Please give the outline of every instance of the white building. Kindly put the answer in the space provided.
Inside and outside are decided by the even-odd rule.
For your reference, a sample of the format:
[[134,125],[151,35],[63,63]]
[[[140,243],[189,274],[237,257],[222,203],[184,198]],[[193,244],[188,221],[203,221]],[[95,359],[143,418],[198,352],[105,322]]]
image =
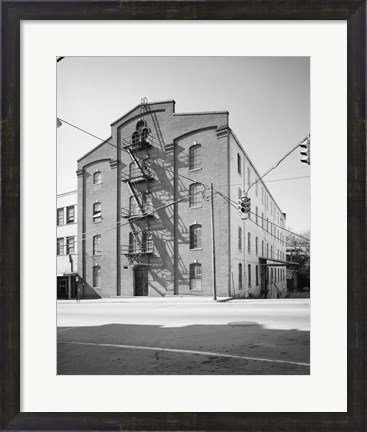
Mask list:
[[57,298],[61,299],[76,298],[76,285],[78,273],[77,266],[77,191],[73,191],[57,195]]

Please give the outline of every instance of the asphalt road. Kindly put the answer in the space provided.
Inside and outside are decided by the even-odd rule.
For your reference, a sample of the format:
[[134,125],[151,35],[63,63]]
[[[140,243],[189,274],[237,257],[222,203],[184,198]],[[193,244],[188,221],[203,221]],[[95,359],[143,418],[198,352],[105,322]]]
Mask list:
[[135,375],[164,374],[193,374],[197,375],[206,374],[236,375],[249,374],[310,374],[310,304],[308,299],[256,300],[238,300],[220,303],[208,299],[172,298],[159,299],[145,298],[130,298],[107,301],[82,301],[78,304],[74,301],[58,303],[58,374],[94,375],[121,374]]

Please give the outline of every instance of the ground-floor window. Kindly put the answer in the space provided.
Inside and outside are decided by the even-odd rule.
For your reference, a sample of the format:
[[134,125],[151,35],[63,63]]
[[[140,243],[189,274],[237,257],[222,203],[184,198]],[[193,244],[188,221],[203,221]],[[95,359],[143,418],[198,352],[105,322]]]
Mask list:
[[256,264],[256,286],[260,285],[259,284],[259,276],[258,271],[258,267]]
[[97,287],[96,288],[100,287],[101,277],[100,272],[101,274],[101,267],[99,266],[94,266],[93,269],[93,287]]
[[238,281],[239,289],[242,290],[242,265],[240,262],[238,265]]
[[251,266],[252,265],[248,264],[248,287],[251,287]]
[[202,265],[199,263],[192,263],[189,268],[190,288],[192,290],[201,290],[202,288]]

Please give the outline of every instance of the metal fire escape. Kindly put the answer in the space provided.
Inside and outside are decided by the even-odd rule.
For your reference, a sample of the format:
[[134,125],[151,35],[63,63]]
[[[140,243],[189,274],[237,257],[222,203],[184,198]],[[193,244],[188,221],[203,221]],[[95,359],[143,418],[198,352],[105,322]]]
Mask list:
[[[152,139],[149,135],[151,131],[147,126],[146,121],[140,118],[136,126],[136,129],[130,140],[123,139],[123,148],[129,154],[131,161],[128,171],[122,171],[121,174],[122,181],[126,183],[130,191],[131,195],[127,214],[122,212],[122,217],[128,220],[131,230],[128,246],[122,246],[121,253],[129,258],[129,263],[132,264],[145,257],[144,262],[149,262],[149,258],[153,253],[153,244],[150,230],[149,221],[154,215],[154,211],[149,192],[149,184],[155,179],[153,170],[149,162],[149,150],[152,146]],[[141,115],[146,104],[146,99],[142,99],[141,108]],[[145,193],[140,192],[145,185]],[[141,222],[146,226],[141,230]]]

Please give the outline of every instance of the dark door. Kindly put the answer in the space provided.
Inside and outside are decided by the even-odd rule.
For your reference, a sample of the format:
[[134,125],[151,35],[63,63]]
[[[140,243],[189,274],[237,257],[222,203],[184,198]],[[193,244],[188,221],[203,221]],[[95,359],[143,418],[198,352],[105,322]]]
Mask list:
[[134,269],[134,295],[137,296],[148,296],[148,267],[146,266],[139,266]]
[[57,298],[60,299],[67,299],[68,297],[68,278],[66,277],[58,277],[57,280]]
[[264,259],[259,259],[260,269],[261,290],[260,295],[261,297],[265,297],[265,294],[267,290],[267,286],[266,269],[267,268],[265,264],[266,264],[266,260]]

